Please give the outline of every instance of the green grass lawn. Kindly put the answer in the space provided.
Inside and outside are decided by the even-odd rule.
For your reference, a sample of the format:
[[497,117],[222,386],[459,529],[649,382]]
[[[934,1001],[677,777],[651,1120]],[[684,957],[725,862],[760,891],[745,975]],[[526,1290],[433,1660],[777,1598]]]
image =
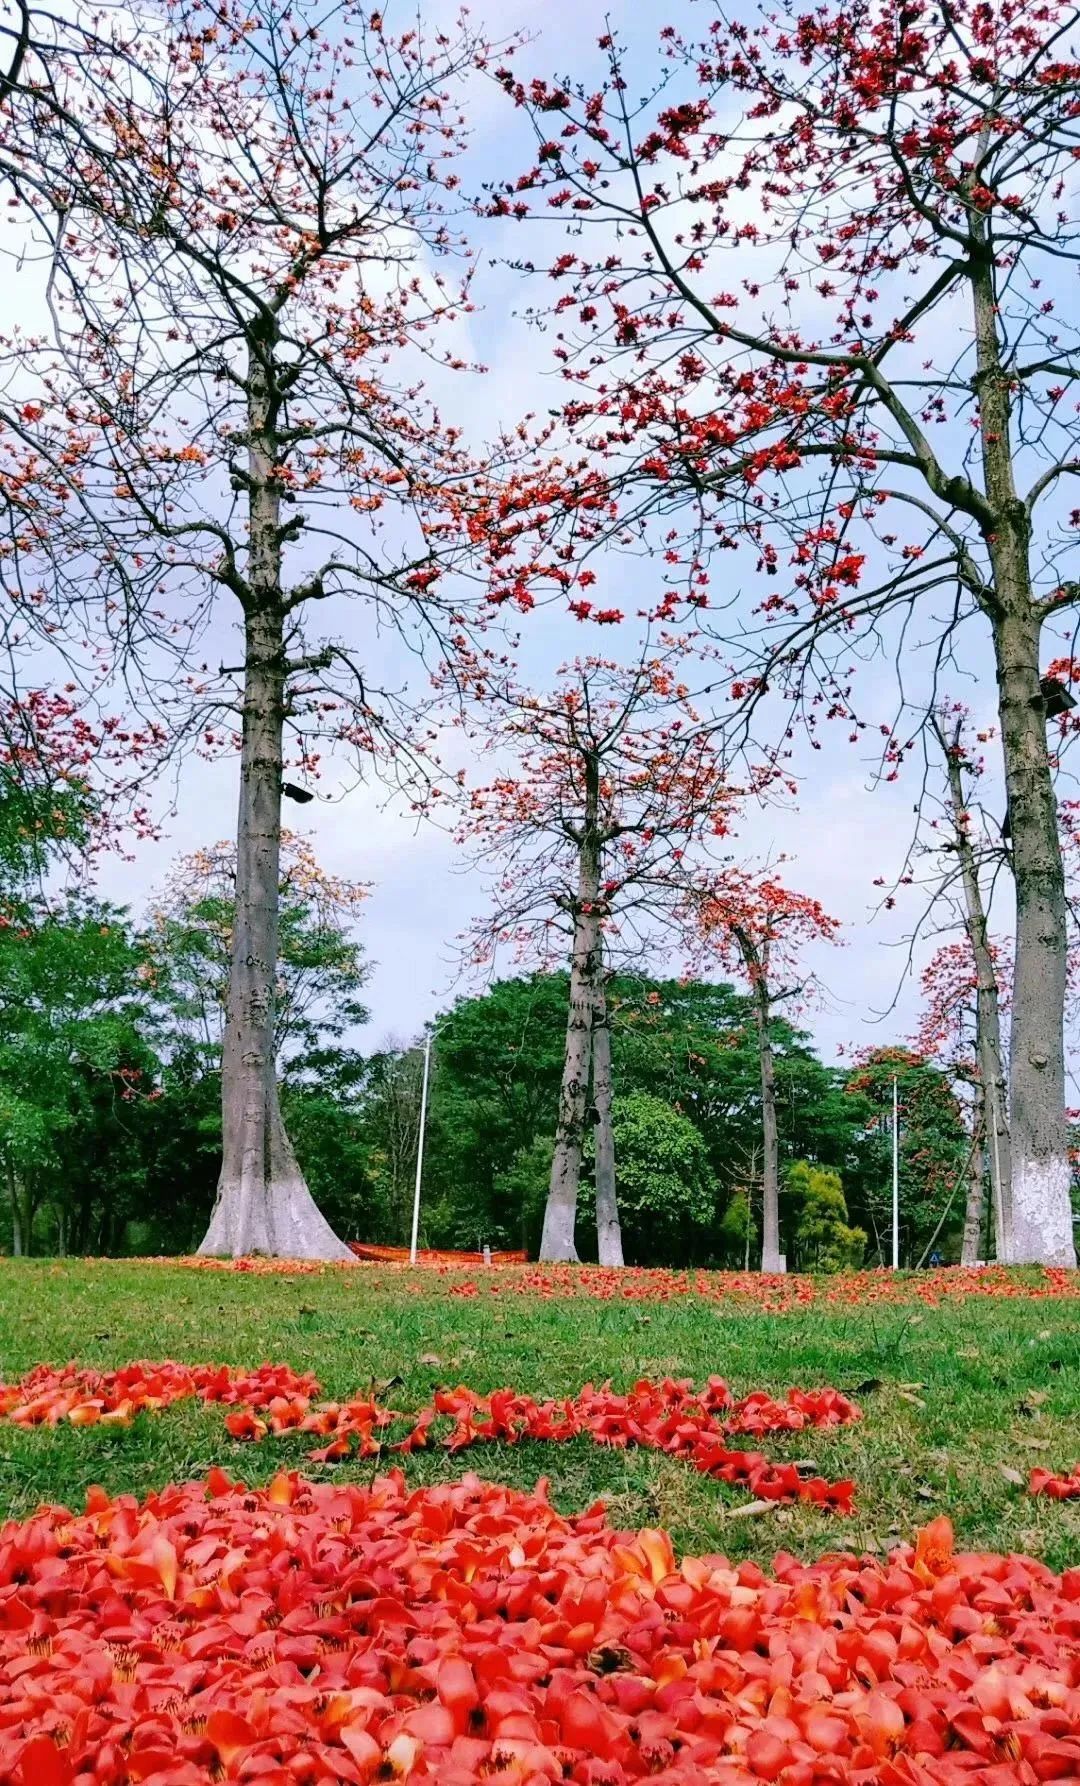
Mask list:
[[[585,1438],[568,1445],[485,1446],[452,1458],[436,1451],[406,1459],[407,1476],[418,1483],[472,1471],[520,1487],[546,1475],[561,1511],[579,1510],[602,1495],[617,1525],[666,1525],[681,1549],[767,1559],[780,1547],[806,1556],[835,1548],[886,1548],[932,1516],[948,1512],[968,1546],[1028,1551],[1059,1567],[1080,1562],[1080,1506],[1031,1499],[1003,1470],[1026,1474],[1036,1463],[1069,1470],[1080,1458],[1080,1301],[973,1298],[946,1306],[817,1307],[774,1315],[688,1296],[665,1302],[533,1300],[521,1296],[457,1298],[430,1272],[414,1280],[374,1267],[304,1276],[246,1276],[122,1262],[5,1261],[0,1276],[0,1375],[10,1381],[38,1362],[116,1366],[142,1357],[253,1366],[268,1360],[314,1370],[333,1397],[374,1387],[385,1404],[407,1411],[424,1406],[440,1382],[557,1395],[609,1378],[622,1389],[640,1375],[725,1376],[736,1392],[833,1385],[849,1393],[875,1379],[858,1397],[864,1417],[856,1428],[763,1440],[768,1455],[814,1459],[825,1476],[856,1478],[858,1512],[846,1521],[798,1506],[743,1519],[734,1512],[748,1495],[695,1475],[682,1463],[653,1453],[604,1450]],[[315,1439],[295,1436],[246,1447],[225,1435],[221,1411],[183,1403],[121,1429],[19,1429],[0,1422],[0,1513],[22,1516],[44,1500],[80,1507],[87,1483],[137,1494],[220,1464],[253,1483],[283,1467],[301,1467]],[[344,1474],[369,1475],[371,1463],[337,1465]]]

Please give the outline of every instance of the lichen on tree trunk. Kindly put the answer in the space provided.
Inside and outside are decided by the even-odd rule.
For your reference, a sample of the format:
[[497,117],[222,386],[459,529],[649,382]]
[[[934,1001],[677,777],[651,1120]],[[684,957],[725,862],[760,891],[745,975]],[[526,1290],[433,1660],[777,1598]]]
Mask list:
[[328,1260],[353,1258],[311,1198],[282,1120],[276,1081],[275,1018],[280,864],[280,812],[286,688],[285,603],[282,590],[280,493],[274,476],[276,412],[272,381],[273,342],[253,342],[249,366],[249,567],[245,600],[245,672],[235,900],[229,991],[222,1064],[223,1159],[214,1208],[200,1253],[235,1257],[252,1253]]
[[735,933],[743,957],[751,987],[758,1052],[762,1107],[763,1163],[762,1173],[763,1203],[761,1270],[767,1274],[786,1271],[786,1260],[780,1250],[779,1207],[779,1152],[774,1059],[770,1035],[771,999],[768,977],[768,943],[759,949],[748,932],[736,928]]
[[[1008,1261],[1012,1221],[1011,1150],[1008,1120],[1007,1088],[1001,1033],[999,985],[989,939],[987,918],[976,856],[969,829],[960,758],[960,726],[949,738],[939,722],[934,721],[945,757],[956,849],[964,898],[965,926],[976,974],[976,1049],[980,1081],[977,1129],[984,1136],[991,1183],[991,1200],[998,1261]],[[974,1236],[974,1254],[962,1263],[973,1263],[979,1256],[982,1202]],[[983,1169],[981,1148],[977,1150],[980,1174]],[[968,1229],[965,1225],[964,1246],[968,1246]]]
[[1075,1266],[1065,1108],[1064,1023],[1067,947],[1065,886],[1040,677],[1041,611],[1036,602],[1031,569],[1031,515],[1015,483],[1011,382],[1014,373],[1003,357],[996,283],[998,263],[983,220],[975,219],[971,258],[979,405],[979,439],[988,508],[982,530],[993,573],[993,587],[984,601],[993,629],[1000,720],[1016,897],[1016,931],[1009,1074],[1012,1209],[1004,1238],[1008,1262]]
[[596,1119],[594,1172],[598,1258],[601,1266],[620,1267],[625,1263],[617,1199],[615,1151],[612,1118],[612,1077],[610,1012],[608,1008],[602,963],[598,963],[598,970],[592,1033],[592,1073],[593,1105]]
[[984,1089],[980,1086],[977,1094],[972,1143],[968,1166],[968,1185],[960,1262],[962,1266],[973,1267],[979,1263],[983,1226],[983,1215],[986,1202],[985,1159],[983,1143],[986,1117],[986,1099]]
[[588,1092],[592,1035],[593,999],[591,962],[597,946],[598,921],[594,915],[582,912],[576,916],[567,1029],[554,1153],[539,1255],[544,1262],[576,1262],[578,1258],[575,1236],[576,1214]]
[[590,1072],[595,994],[600,955],[599,874],[600,846],[598,831],[599,791],[599,762],[593,754],[583,760],[585,799],[584,820],[578,842],[578,887],[572,902],[573,936],[567,1028],[554,1152],[539,1255],[543,1262],[577,1262],[575,1228]]
[[1007,614],[995,631],[999,690],[1016,893],[1016,937],[1010,1053],[1009,1137],[1011,1145],[1011,1211],[1006,1211],[1005,1259],[1015,1264],[1075,1265],[1066,1123],[1063,1019],[1066,976],[1066,902],[1055,801],[1045,740],[1045,711],[1039,687],[1039,626],[1029,613]]

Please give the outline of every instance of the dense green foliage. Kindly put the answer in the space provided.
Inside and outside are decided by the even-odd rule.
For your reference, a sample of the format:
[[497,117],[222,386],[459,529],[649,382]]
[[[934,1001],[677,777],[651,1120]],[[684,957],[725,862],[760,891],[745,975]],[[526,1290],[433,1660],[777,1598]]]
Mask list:
[[[143,930],[124,911],[84,895],[54,890],[45,877],[73,823],[68,799],[56,805],[57,836],[36,827],[32,849],[20,846],[27,810],[23,790],[0,799],[0,1177],[6,1198],[12,1251],[190,1251],[205,1227],[217,1179],[221,1133],[219,1061],[228,972],[230,852],[217,849],[184,860]],[[321,874],[306,844],[288,839],[283,859],[279,1035],[284,1104],[317,1195],[332,1216],[353,1225],[375,1215],[366,1209],[368,1139],[360,1126],[356,1091],[367,1070],[351,1040],[367,1016],[360,995],[367,972],[361,946],[351,934],[351,915],[363,891]]]
[[716,1194],[704,1138],[690,1119],[661,1098],[643,1090],[613,1100],[613,1120],[618,1176],[619,1204],[628,1263],[647,1263],[661,1250],[669,1257],[685,1255],[702,1233],[710,1231],[716,1215]]
[[[760,1222],[761,1106],[759,1067],[750,1001],[731,987],[693,980],[648,981],[622,977],[611,985],[617,1164],[629,1259],[639,1262],[738,1264],[755,1260]],[[536,975],[498,983],[483,997],[462,1000],[439,1025],[429,1141],[425,1233],[432,1245],[535,1246],[541,1221],[562,1058],[568,982],[561,975]],[[829,1069],[819,1060],[806,1034],[778,1016],[772,1021],[782,1170],[781,1221],[784,1246],[792,1261],[819,1246],[805,1226],[805,1183],[789,1169],[802,1160],[840,1175],[839,1233],[819,1242],[822,1253],[856,1256],[862,1229],[867,1263],[883,1262],[889,1252],[888,1209],[891,1193],[891,1061],[898,1059],[902,1108],[902,1194],[906,1199],[903,1257],[915,1263],[958,1186],[938,1243],[944,1254],[958,1243],[966,1143],[961,1113],[944,1074],[900,1050],[885,1051],[852,1069]],[[579,1241],[586,1256],[591,1238],[586,1193],[579,1218]]]
[[55,1215],[58,1244],[86,1245],[91,1239],[90,1212],[104,1182],[112,1188],[108,1195],[123,1199],[138,1151],[131,1146],[133,1105],[151,1090],[154,1062],[139,1019],[145,1015],[138,998],[138,956],[120,913],[110,907],[72,896],[50,907],[30,902],[0,933],[0,1157],[11,1209],[13,1250],[28,1251],[38,1209],[48,1201]]
[[816,1167],[805,1161],[797,1161],[787,1174],[787,1190],[799,1211],[795,1232],[795,1263],[800,1270],[815,1272],[838,1272],[862,1265],[867,1238],[864,1230],[849,1225],[847,1207],[839,1173],[826,1167]]
[[[907,1265],[919,1265],[932,1242],[945,1258],[958,1256],[958,1236],[962,1224],[970,1143],[957,1098],[947,1074],[910,1049],[885,1047],[862,1056],[846,1082],[866,1114],[863,1147],[868,1168],[855,1197],[846,1177],[845,1188],[857,1222],[870,1233],[873,1252],[889,1256],[891,1213],[891,1136],[893,1080],[897,1081],[900,1117],[899,1180],[901,1260]],[[944,1225],[935,1239],[936,1224],[945,1216]]]

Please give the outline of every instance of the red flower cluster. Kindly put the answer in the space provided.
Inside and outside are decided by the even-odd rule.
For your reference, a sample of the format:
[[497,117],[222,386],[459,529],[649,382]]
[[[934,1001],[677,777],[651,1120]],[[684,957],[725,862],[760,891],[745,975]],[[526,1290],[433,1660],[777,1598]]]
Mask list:
[[950,1268],[899,1275],[881,1269],[817,1278],[795,1274],[773,1275],[759,1273],[558,1266],[535,1266],[522,1270],[501,1269],[452,1283],[449,1294],[460,1297],[517,1294],[540,1300],[582,1297],[592,1300],[669,1301],[692,1296],[731,1307],[782,1315],[801,1308],[919,1303],[928,1306],[973,1299],[1039,1300],[1080,1297],[1080,1273],[1050,1266],[1020,1274],[995,1265],[978,1270]]
[[56,1425],[65,1420],[78,1427],[99,1424],[128,1425],[139,1411],[158,1411],[178,1401],[197,1398],[205,1402],[265,1407],[283,1398],[300,1397],[308,1403],[321,1387],[312,1373],[298,1374],[288,1365],[264,1364],[255,1371],[239,1372],[218,1364],[189,1366],[168,1360],[160,1362],[139,1361],[112,1371],[101,1372],[70,1364],[65,1367],[37,1366],[16,1384],[0,1384],[0,1417],[22,1426]]
[[0,1532],[0,1778],[14,1786],[202,1786],[229,1781],[295,1786],[405,1779],[459,1786],[495,1779],[509,1786],[626,1786],[640,1779],[733,1786],[1021,1786],[1080,1777],[1080,1570],[1059,1578],[1030,1558],[955,1553],[948,1521],[939,1521],[885,1562],[840,1553],[808,1566],[780,1554],[772,1574],[714,1556],[676,1560],[666,1533],[610,1531],[599,1508],[567,1521],[545,1501],[475,1480],[410,1493],[399,1473],[372,1484],[310,1484],[290,1474],[253,1493],[214,1470],[207,1481],[166,1489],[143,1503],[91,1489],[83,1517],[55,1507]]
[[464,1386],[436,1391],[432,1404],[415,1415],[409,1434],[387,1446],[375,1435],[398,1417],[369,1399],[311,1405],[303,1396],[278,1397],[267,1405],[265,1421],[249,1408],[226,1416],[226,1427],[236,1439],[255,1439],[290,1430],[327,1436],[331,1442],[309,1454],[314,1462],[335,1462],[350,1455],[377,1456],[385,1449],[405,1453],[428,1448],[440,1417],[454,1421],[443,1447],[453,1453],[480,1442],[516,1443],[523,1439],[559,1443],[587,1434],[597,1443],[619,1447],[637,1445],[686,1460],[696,1471],[747,1489],[765,1501],[806,1501],[844,1514],[852,1510],[853,1483],[848,1478],[832,1484],[819,1476],[803,1476],[794,1463],[775,1463],[760,1453],[728,1448],[729,1435],[761,1435],[848,1424],[859,1418],[857,1407],[836,1389],[791,1390],[781,1403],[759,1390],[737,1401],[726,1384],[714,1376],[699,1395],[686,1380],[640,1381],[626,1394],[586,1385],[575,1397],[541,1402],[505,1388],[483,1398]]
[[[457,1297],[519,1295],[538,1300],[577,1298],[604,1301],[669,1301],[691,1296],[737,1309],[781,1314],[808,1307],[922,1303],[927,1306],[974,1299],[1080,1299],[1080,1273],[1048,1266],[1013,1272],[997,1264],[976,1270],[951,1267],[903,1275],[877,1269],[823,1277],[659,1268],[518,1265],[510,1255],[498,1256],[491,1268],[462,1274],[461,1255],[432,1252],[418,1254],[418,1264],[428,1275],[449,1280],[449,1293]],[[391,1285],[418,1268],[408,1266],[404,1249],[386,1249],[364,1248],[353,1260],[331,1263],[263,1258],[159,1257],[137,1263],[256,1275],[318,1275],[363,1266],[366,1282],[376,1271]]]
[[1074,1466],[1069,1475],[1057,1475],[1044,1468],[1035,1468],[1030,1472],[1029,1483],[1029,1490],[1032,1495],[1044,1495],[1050,1499],[1061,1500],[1080,1498],[1080,1462]]
[[[141,1362],[107,1373],[77,1368],[36,1367],[18,1385],[0,1386],[0,1416],[20,1425],[128,1425],[139,1411],[156,1411],[186,1398],[233,1405],[224,1422],[231,1437],[247,1441],[292,1432],[326,1437],[330,1443],[309,1453],[314,1462],[335,1462],[353,1454],[373,1458],[384,1450],[409,1453],[439,1442],[433,1430],[440,1419],[454,1423],[443,1445],[454,1452],[478,1442],[531,1440],[562,1442],[584,1435],[609,1446],[637,1445],[686,1459],[694,1469],[773,1501],[804,1500],[840,1512],[851,1512],[853,1485],[849,1479],[830,1484],[819,1476],[804,1477],[794,1463],[774,1463],[760,1453],[728,1449],[727,1438],[734,1434],[757,1436],[851,1423],[858,1418],[858,1408],[835,1389],[791,1390],[780,1403],[759,1390],[737,1401],[724,1381],[713,1376],[699,1395],[686,1380],[639,1381],[627,1395],[588,1385],[571,1399],[542,1401],[504,1389],[483,1398],[466,1387],[439,1390],[430,1406],[408,1417],[361,1396],[345,1402],[317,1401],[321,1386],[311,1374],[299,1375],[286,1365],[265,1365],[248,1374],[224,1366]],[[393,1443],[377,1435],[406,1418],[411,1424],[407,1435]]]

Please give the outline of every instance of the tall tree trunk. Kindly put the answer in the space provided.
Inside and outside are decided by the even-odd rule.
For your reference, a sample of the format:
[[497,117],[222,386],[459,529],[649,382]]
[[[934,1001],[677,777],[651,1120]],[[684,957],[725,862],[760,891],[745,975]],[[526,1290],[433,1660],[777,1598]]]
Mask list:
[[7,1173],[12,1212],[12,1246],[13,1256],[28,1257],[33,1254],[33,1230],[36,1202],[29,1184],[13,1169],[9,1166]]
[[274,476],[278,400],[272,385],[274,343],[270,340],[252,344],[248,376],[249,418],[248,477],[249,513],[249,567],[245,619],[245,674],[235,902],[229,991],[222,1063],[223,1160],[213,1213],[199,1252],[234,1257],[252,1253],[331,1260],[353,1257],[313,1203],[281,1117],[276,1078],[275,1029],[275,983],[277,970],[281,791],[286,681],[280,487]]
[[992,519],[983,528],[993,572],[993,589],[988,600],[994,635],[999,708],[1016,892],[1016,940],[1010,1052],[1009,1123],[1011,1142],[1012,1220],[1004,1243],[1009,1262],[1075,1266],[1065,1108],[1064,1027],[1067,943],[1065,887],[1040,681],[1040,618],[1035,604],[1030,565],[1030,517],[1014,485],[1010,369],[1003,364],[997,312],[993,247],[978,224],[972,266],[981,449],[986,494]]
[[614,1137],[612,1123],[612,1076],[610,1020],[602,962],[598,971],[592,1034],[592,1081],[595,1118],[595,1196],[599,1262],[601,1266],[620,1267],[625,1263],[617,1201]]
[[88,1252],[93,1198],[91,1191],[85,1190],[80,1198],[77,1210],[74,1212],[72,1232],[69,1236],[69,1244],[72,1251],[79,1254]]
[[599,763],[590,755],[583,764],[585,783],[585,820],[580,838],[578,888],[573,905],[574,924],[567,1029],[555,1145],[539,1255],[542,1262],[577,1262],[575,1239],[576,1213],[588,1093],[595,994],[600,948],[599,878],[600,852],[598,833]]
[[1055,801],[1046,749],[1044,704],[1039,689],[1039,625],[1029,614],[1007,616],[996,630],[998,677],[1016,896],[1016,937],[1010,1049],[1009,1132],[1011,1147],[1011,1213],[1005,1210],[1004,1256],[1008,1262],[1075,1266],[1065,1110],[1064,1003],[1066,980],[1066,903]]
[[736,935],[747,969],[751,985],[759,1059],[762,1106],[763,1155],[762,1178],[763,1200],[762,1225],[762,1272],[781,1273],[786,1271],[786,1260],[780,1249],[779,1210],[779,1152],[774,1058],[769,1030],[771,1002],[768,980],[768,953],[767,944],[760,953],[747,933],[737,931]]
[[972,1267],[978,1264],[981,1254],[983,1215],[985,1204],[985,1160],[983,1143],[986,1123],[987,1098],[984,1086],[979,1086],[973,1120],[972,1145],[968,1168],[968,1187],[960,1262],[962,1266]]
[[982,1096],[980,1109],[990,1174],[992,1208],[999,1260],[1008,1261],[1012,1223],[1011,1155],[1006,1080],[1001,1035],[999,984],[989,944],[987,920],[977,864],[966,814],[959,749],[959,727],[950,741],[939,725],[938,734],[946,759],[956,849],[964,897],[966,930],[976,972],[976,1044]]

